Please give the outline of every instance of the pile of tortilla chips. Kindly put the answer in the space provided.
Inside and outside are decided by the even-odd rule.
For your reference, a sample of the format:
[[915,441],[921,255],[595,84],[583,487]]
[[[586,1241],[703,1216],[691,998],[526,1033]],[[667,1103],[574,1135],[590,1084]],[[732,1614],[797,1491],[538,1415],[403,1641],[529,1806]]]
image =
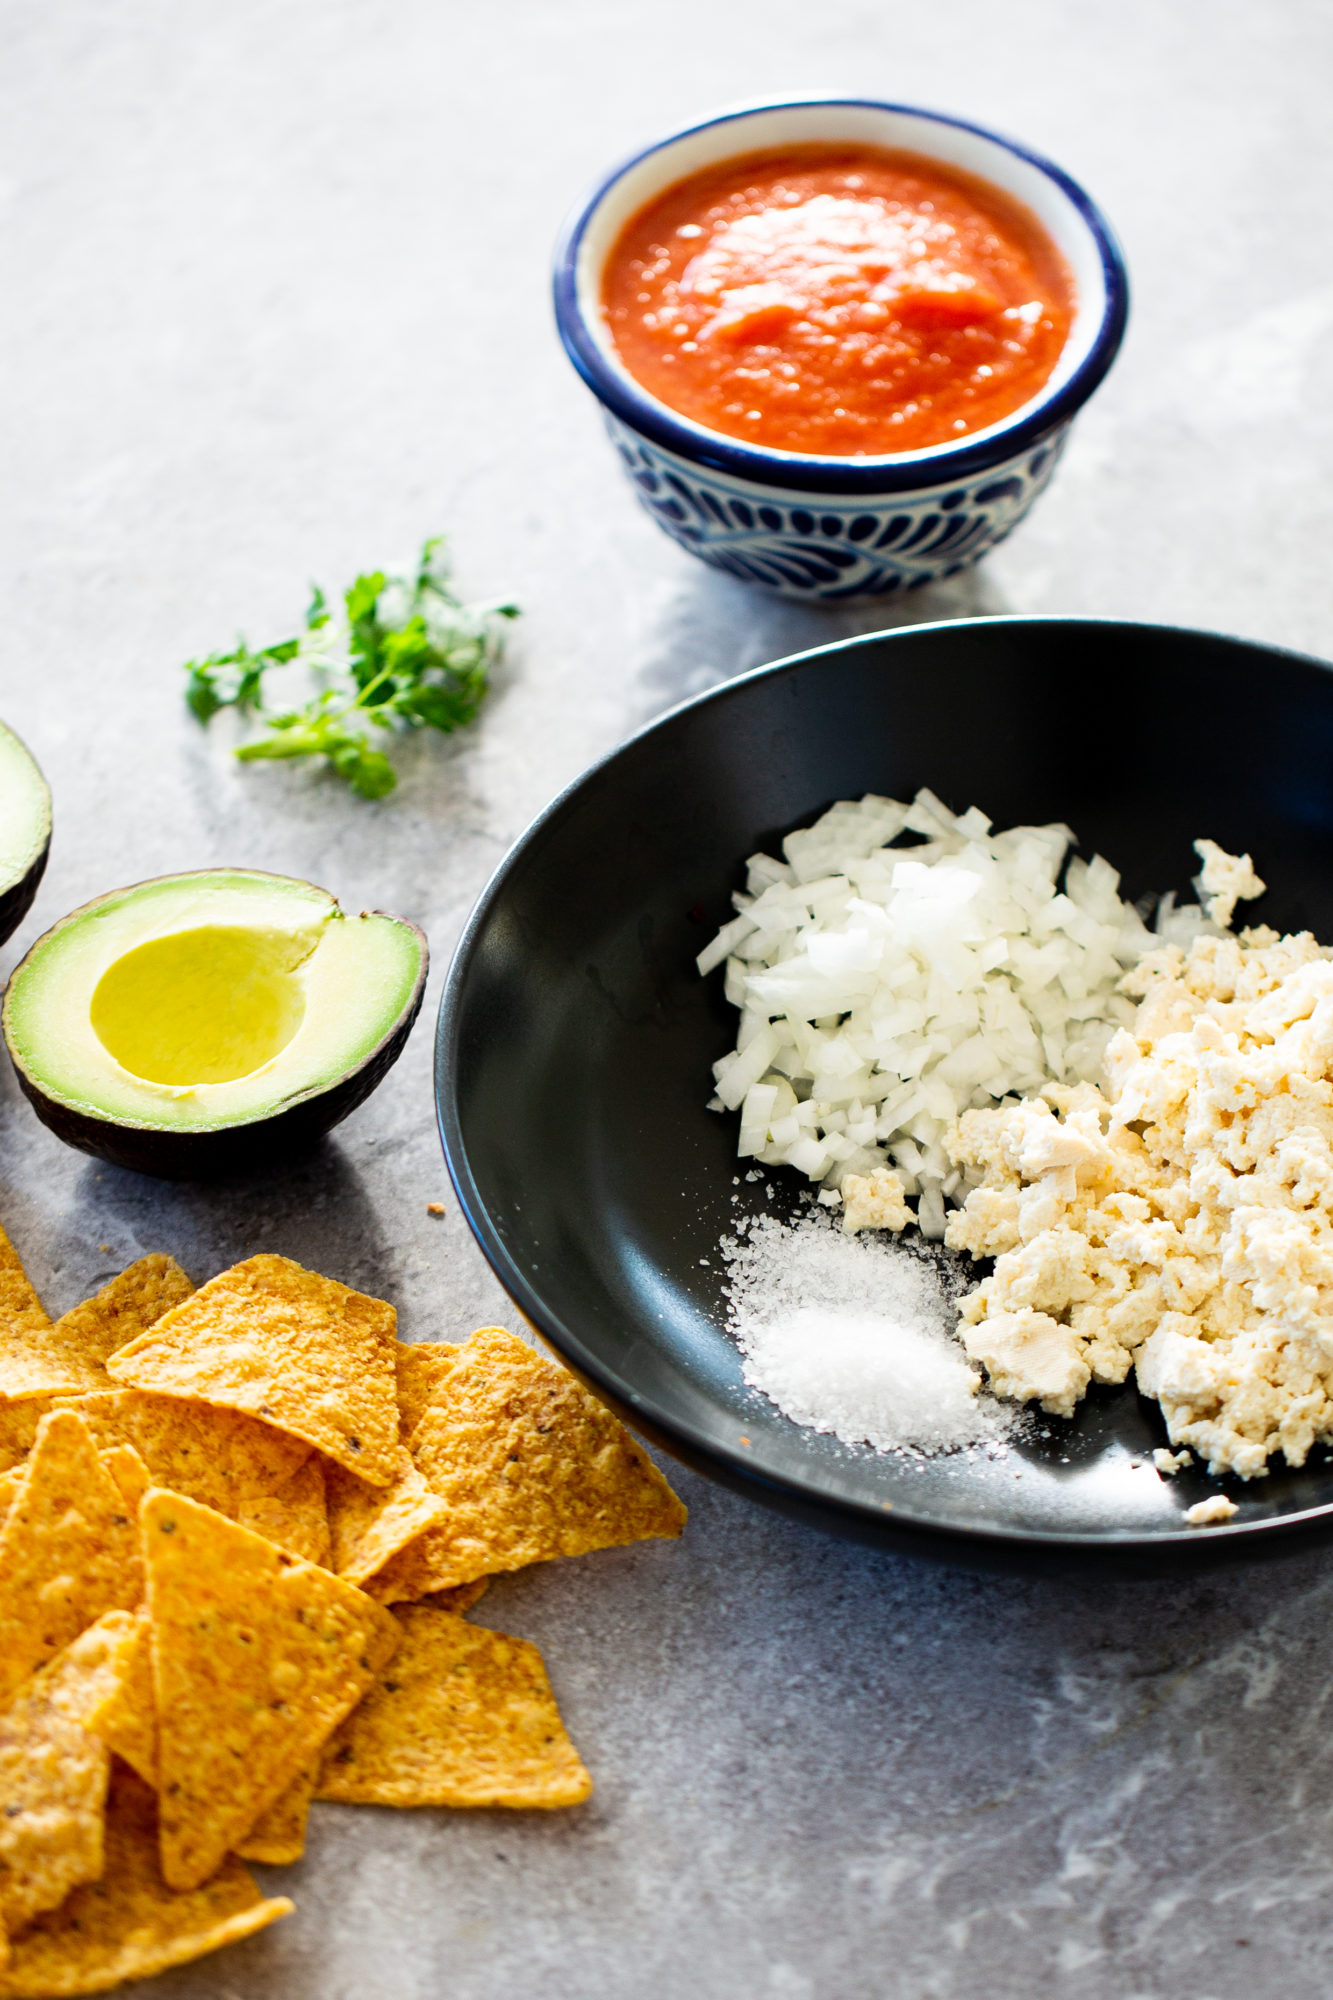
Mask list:
[[389,1805],[556,1807],[585,1799],[592,1782],[563,1726],[537,1649],[463,1618],[495,1572],[681,1531],[686,1512],[640,1447],[565,1371],[498,1327],[458,1346],[400,1344],[392,1308],[275,1255],[255,1256],[196,1290],[170,1257],[147,1256],[53,1324],[0,1231],[0,2000],[91,1993],[182,1963],[263,1928],[293,1906],[261,1895],[243,1862],[289,1863],[301,1856],[311,1798]]

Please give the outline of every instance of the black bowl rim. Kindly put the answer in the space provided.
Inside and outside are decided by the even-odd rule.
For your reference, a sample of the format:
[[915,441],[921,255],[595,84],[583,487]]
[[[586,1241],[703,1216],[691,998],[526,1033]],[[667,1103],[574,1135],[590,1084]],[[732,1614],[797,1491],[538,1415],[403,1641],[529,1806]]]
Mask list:
[[[972,478],[1018,456],[1070,420],[1105,377],[1119,349],[1128,319],[1129,281],[1124,254],[1107,218],[1079,183],[1046,156],[984,125],[927,107],[871,98],[815,94],[760,99],[703,117],[635,151],[602,176],[569,215],[561,231],[554,255],[553,288],[556,325],[567,355],[589,389],[622,423],[683,459],[762,485],[797,493],[886,494],[927,490]],[[789,453],[745,444],[686,419],[610,368],[588,327],[578,298],[577,261],[584,234],[606,194],[634,165],[694,134],[765,111],[806,106],[863,108],[912,116],[977,135],[1013,154],[1052,180],[1076,209],[1097,246],[1107,295],[1102,321],[1085,358],[1053,395],[1040,393],[981,442],[933,448],[935,456],[912,453],[863,461]]]
[[759,680],[783,675],[821,659],[923,632],[1060,625],[1199,638],[1330,674],[1333,664],[1298,650],[1203,628],[1096,616],[998,614],[921,623],[831,642],[754,668],[674,705],[599,758],[559,792],[514,841],[471,909],[448,967],[437,1020],[435,1079],[437,1122],[450,1178],[465,1218],[498,1281],[534,1328],[598,1394],[681,1458],[753,1498],[763,1489],[790,1513],[835,1518],[844,1533],[866,1539],[894,1538],[920,1552],[965,1560],[969,1549],[981,1565],[1021,1561],[1025,1552],[1152,1560],[1194,1548],[1201,1564],[1219,1559],[1250,1561],[1290,1543],[1302,1527],[1333,1527],[1333,1502],[1257,1521],[1139,1534],[1083,1530],[1066,1533],[948,1524],[840,1497],[793,1477],[760,1467],[740,1452],[702,1435],[627,1386],[545,1303],[492,1224],[470,1169],[454,1089],[463,989],[471,957],[510,875],[547,828],[569,809],[580,791],[614,761],[687,713]]

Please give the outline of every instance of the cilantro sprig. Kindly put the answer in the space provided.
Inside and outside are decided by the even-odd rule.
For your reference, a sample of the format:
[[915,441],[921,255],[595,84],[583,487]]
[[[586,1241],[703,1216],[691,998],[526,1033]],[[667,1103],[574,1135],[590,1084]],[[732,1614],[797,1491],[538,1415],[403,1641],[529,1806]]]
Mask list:
[[[322,756],[363,798],[383,798],[398,783],[394,767],[373,733],[430,727],[447,733],[474,719],[488,688],[490,672],[504,654],[505,622],[519,615],[513,603],[464,604],[453,591],[443,538],[428,539],[410,570],[378,570],[359,576],[344,594],[342,613],[331,612],[323,592],[316,586],[301,635],[253,651],[242,639],[233,650],[186,662],[188,706],[203,724],[226,707],[261,724],[264,732],[243,742],[234,753],[245,762]],[[298,706],[269,706],[265,679],[274,669],[303,666],[314,691]]]

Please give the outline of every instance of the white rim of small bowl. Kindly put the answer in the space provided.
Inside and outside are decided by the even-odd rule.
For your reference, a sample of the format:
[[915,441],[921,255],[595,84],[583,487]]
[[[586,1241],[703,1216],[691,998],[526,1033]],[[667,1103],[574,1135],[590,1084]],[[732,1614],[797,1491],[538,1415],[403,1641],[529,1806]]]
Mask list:
[[[1109,370],[1124,335],[1130,289],[1124,256],[1105,216],[1078,183],[1044,156],[978,124],[919,107],[851,97],[794,97],[729,107],[638,151],[604,176],[570,214],[557,244],[554,272],[555,319],[565,351],[587,385],[612,414],[655,444],[685,459],[763,486],[808,492],[856,494],[904,492],[976,476],[1036,445],[1075,414]],[[756,447],[680,416],[633,379],[615,350],[599,304],[605,261],[628,220],[658,194],[705,167],[773,147],[822,141],[858,143],[912,152],[964,170],[1021,203],[1050,234],[1073,274],[1077,297],[1074,323],[1055,369],[1036,396],[999,422],[958,440],[915,451],[845,458]]]

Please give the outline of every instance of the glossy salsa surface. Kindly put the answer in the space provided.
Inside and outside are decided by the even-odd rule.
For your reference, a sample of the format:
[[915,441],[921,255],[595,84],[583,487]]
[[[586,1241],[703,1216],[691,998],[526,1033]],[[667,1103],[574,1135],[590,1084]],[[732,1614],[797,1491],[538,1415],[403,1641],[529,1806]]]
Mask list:
[[921,156],[862,147],[805,146],[733,160],[683,180],[646,205],[626,226],[606,262],[602,306],[613,342],[630,375],[665,405],[709,429],[770,449],[835,456],[874,456],[947,443],[1005,418],[1033,397],[1052,373],[1069,333],[1075,304],[1073,281],[1061,255],[1034,217],[998,189]]

